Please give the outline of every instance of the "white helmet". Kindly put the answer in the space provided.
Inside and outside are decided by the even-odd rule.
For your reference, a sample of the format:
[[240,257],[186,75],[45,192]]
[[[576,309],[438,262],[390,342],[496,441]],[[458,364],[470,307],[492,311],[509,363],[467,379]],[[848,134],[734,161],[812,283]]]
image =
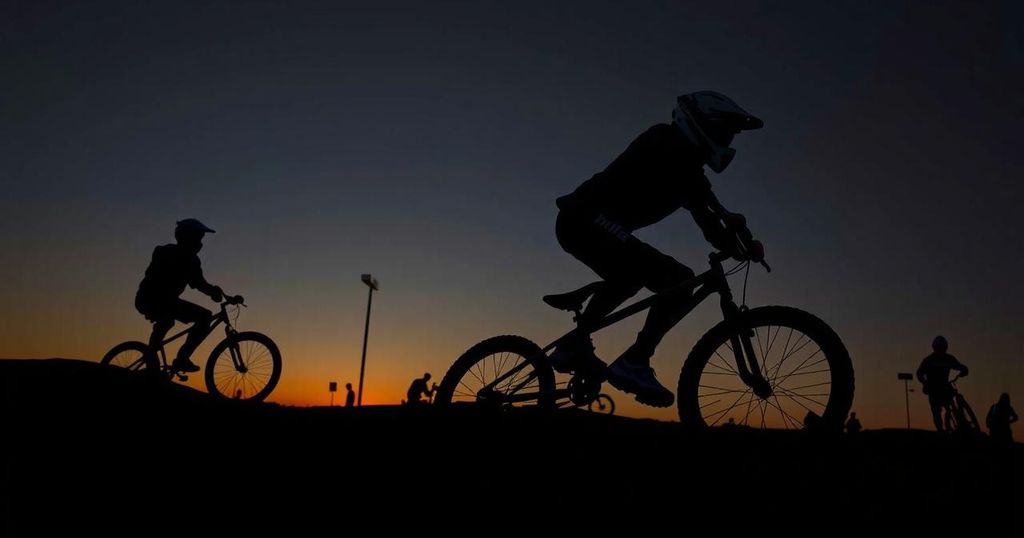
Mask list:
[[677,107],[673,111],[673,122],[691,142],[701,149],[704,154],[707,165],[717,173],[722,172],[732,160],[736,151],[729,147],[734,135],[743,130],[759,129],[764,125],[763,121],[747,112],[727,96],[713,91],[699,91],[677,97]]

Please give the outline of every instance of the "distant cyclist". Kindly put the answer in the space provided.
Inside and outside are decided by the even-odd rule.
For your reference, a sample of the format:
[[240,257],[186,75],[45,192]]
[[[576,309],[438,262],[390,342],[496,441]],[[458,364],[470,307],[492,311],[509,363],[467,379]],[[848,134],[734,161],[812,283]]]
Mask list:
[[[678,96],[672,122],[654,125],[638,136],[615,160],[568,195],[557,198],[556,236],[562,248],[588,266],[604,280],[602,288],[592,297],[580,320],[583,327],[604,317],[643,288],[661,293],[694,276],[693,270],[635,237],[632,232],[660,221],[681,208],[688,210],[714,247],[739,259],[762,260],[764,247],[752,238],[742,215],[729,212],[717,199],[703,170],[706,165],[718,174],[729,165],[736,151],[729,146],[738,132],[761,128],[764,123],[724,95],[709,90]],[[607,368],[608,381],[619,390],[634,393],[638,402],[657,407],[671,406],[675,395],[659,383],[649,362],[662,338],[686,314],[685,300],[654,304],[634,344]],[[564,373],[594,365],[601,370],[605,366],[596,356],[588,336],[561,345],[552,355],[553,368]],[[741,247],[738,237],[746,238]]]
[[952,370],[958,371],[960,376],[968,376],[968,368],[947,352],[949,342],[941,335],[935,337],[932,344],[933,353],[923,359],[916,373],[917,379],[923,384],[923,392],[928,395],[934,423],[937,431],[943,431],[942,409],[951,404],[955,391],[949,380],[949,376]]
[[[428,389],[428,383],[431,378],[431,373],[425,373],[423,377],[414,379],[407,391],[407,399],[406,401],[408,405],[414,405],[430,403],[434,393],[437,389],[437,384],[433,383]],[[427,398],[422,398],[423,395]]]
[[[179,298],[187,285],[207,295],[216,302],[223,300],[223,292],[220,287],[212,285],[205,280],[198,255],[204,234],[215,232],[196,219],[185,219],[177,222],[174,232],[176,243],[157,246],[154,250],[151,261],[139,286],[135,301],[136,309],[154,324],[149,343],[150,350],[158,349],[168,331],[174,326],[175,320],[193,324],[184,344],[180,347],[171,367],[183,372],[195,372],[201,368],[190,361],[190,356],[208,334],[213,315],[209,310]],[[153,355],[148,358],[151,371],[159,370]]]

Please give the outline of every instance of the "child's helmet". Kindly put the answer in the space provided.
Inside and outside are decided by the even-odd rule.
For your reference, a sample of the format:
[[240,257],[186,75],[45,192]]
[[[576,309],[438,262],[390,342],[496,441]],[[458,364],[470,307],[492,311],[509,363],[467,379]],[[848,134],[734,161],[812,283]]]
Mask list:
[[934,338],[932,343],[932,347],[934,351],[939,352],[945,352],[948,348],[948,342],[944,336],[939,335]]
[[735,154],[735,150],[729,147],[733,136],[740,131],[758,129],[764,126],[763,121],[747,112],[727,96],[713,91],[699,91],[677,97],[677,107],[673,111],[673,122],[704,154],[707,165],[718,174],[728,166]]
[[183,220],[177,221],[175,232],[197,233],[201,234],[208,233],[215,233],[215,231],[206,226],[198,220],[193,218],[189,218]]
[[175,237],[178,241],[187,240],[200,240],[205,233],[215,233],[215,231],[206,226],[197,219],[191,218],[177,221],[174,233]]

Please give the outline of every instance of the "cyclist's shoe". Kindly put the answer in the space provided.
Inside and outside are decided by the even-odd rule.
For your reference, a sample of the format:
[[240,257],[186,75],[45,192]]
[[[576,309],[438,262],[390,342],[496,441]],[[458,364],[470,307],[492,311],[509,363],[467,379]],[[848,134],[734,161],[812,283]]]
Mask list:
[[637,364],[624,357],[620,357],[607,368],[607,379],[612,386],[624,392],[633,393],[637,401],[643,404],[655,407],[670,407],[674,402],[674,394],[659,383],[655,376],[653,369],[648,364]]
[[603,372],[607,366],[604,362],[595,355],[593,344],[587,339],[575,342],[571,342],[557,347],[550,356],[550,362],[555,371],[562,373],[569,373],[582,371],[595,372]]
[[196,372],[200,370],[199,366],[193,363],[187,358],[177,358],[172,362],[172,367],[176,370],[180,372]]

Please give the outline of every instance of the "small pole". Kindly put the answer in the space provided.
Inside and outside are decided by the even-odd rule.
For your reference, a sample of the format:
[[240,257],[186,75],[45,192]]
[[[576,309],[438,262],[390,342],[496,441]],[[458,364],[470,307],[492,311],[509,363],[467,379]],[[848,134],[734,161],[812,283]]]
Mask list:
[[909,382],[913,379],[913,375],[910,373],[898,373],[898,379],[904,381],[905,389],[906,413],[906,428],[910,430],[909,394],[910,390],[909,387]]
[[378,282],[369,274],[362,274],[361,279],[369,288],[369,293],[365,326],[360,373],[357,402],[357,406],[361,406],[366,356],[368,335],[370,316],[371,312],[373,291],[378,290]]

